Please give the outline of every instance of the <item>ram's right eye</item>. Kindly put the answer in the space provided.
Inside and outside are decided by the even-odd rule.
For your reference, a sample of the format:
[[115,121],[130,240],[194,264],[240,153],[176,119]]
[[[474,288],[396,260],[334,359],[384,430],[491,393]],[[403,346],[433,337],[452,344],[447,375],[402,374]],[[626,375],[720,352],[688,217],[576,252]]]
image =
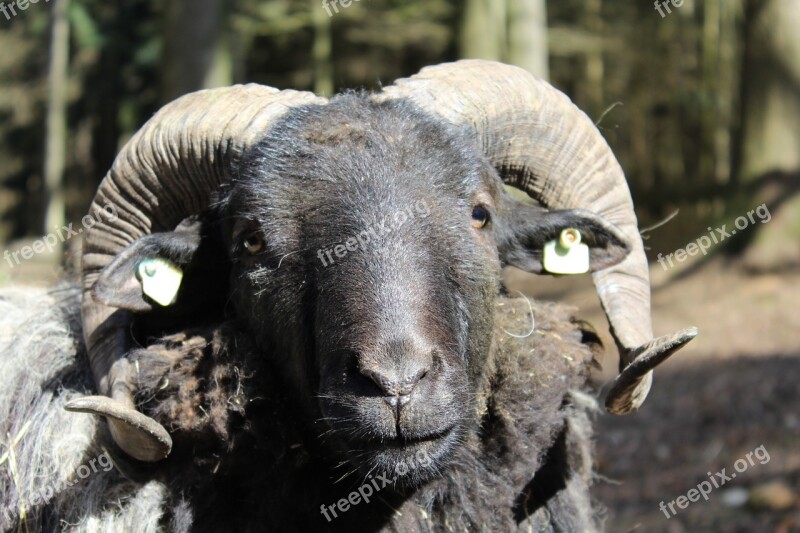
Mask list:
[[472,227],[479,229],[484,228],[489,221],[489,214],[486,208],[480,205],[477,205],[473,207],[471,215],[472,220],[471,223]]
[[262,236],[257,233],[252,233],[246,237],[243,241],[243,246],[248,254],[253,255],[260,253],[264,248],[264,240]]

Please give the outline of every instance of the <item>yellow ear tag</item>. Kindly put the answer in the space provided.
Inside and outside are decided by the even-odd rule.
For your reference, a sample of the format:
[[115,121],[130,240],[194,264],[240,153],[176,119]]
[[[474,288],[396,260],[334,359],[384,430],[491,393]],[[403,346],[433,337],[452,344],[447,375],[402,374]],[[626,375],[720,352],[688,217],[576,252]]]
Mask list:
[[580,274],[588,272],[590,263],[589,248],[586,244],[581,243],[581,236],[580,231],[574,228],[567,228],[562,231],[558,240],[553,240],[545,243],[543,251],[543,266],[546,271],[555,274]]
[[141,281],[143,293],[162,306],[170,306],[175,300],[182,281],[183,273],[179,267],[172,263],[163,259],[147,259],[140,262],[138,266],[138,274]]

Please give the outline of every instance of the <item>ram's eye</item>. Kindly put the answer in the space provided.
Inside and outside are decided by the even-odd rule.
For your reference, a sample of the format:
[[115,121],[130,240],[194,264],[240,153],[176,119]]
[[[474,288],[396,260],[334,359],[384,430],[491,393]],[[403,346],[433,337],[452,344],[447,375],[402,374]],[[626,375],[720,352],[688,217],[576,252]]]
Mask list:
[[263,238],[257,233],[252,233],[245,238],[243,242],[243,247],[249,254],[254,255],[262,251],[264,247],[264,242]]
[[472,227],[479,229],[485,227],[489,220],[489,214],[485,207],[479,206],[473,207],[471,216],[472,220],[471,223]]

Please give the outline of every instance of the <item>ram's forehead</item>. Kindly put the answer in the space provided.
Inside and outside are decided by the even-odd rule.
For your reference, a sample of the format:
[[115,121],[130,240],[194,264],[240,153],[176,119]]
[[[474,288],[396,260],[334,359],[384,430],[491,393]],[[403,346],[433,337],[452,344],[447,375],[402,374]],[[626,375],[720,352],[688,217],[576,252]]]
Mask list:
[[495,195],[499,182],[470,139],[446,125],[434,120],[408,103],[378,104],[361,94],[351,94],[333,100],[328,106],[306,106],[292,111],[266,135],[244,162],[241,183],[243,202],[257,208],[267,217],[291,213],[299,216],[336,215],[339,220],[373,211],[377,213],[401,209],[422,202],[439,205],[449,211],[468,206],[478,194]]

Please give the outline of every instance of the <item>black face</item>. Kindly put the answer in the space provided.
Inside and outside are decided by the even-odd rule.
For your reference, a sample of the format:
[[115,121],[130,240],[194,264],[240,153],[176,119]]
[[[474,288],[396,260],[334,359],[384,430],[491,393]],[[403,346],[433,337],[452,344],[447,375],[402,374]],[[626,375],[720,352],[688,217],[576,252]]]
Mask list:
[[[210,216],[172,231],[145,236],[133,242],[104,269],[92,291],[104,304],[141,312],[155,335],[169,324],[195,326],[204,315],[220,318],[221,302],[232,302],[235,317],[245,321],[258,347],[290,393],[305,422],[314,422],[328,449],[341,451],[352,469],[399,477],[398,484],[415,484],[442,470],[470,427],[477,430],[475,399],[490,348],[500,265],[513,265],[531,272],[542,272],[542,248],[565,228],[579,228],[583,242],[590,246],[592,271],[623,260],[629,249],[621,232],[591,212],[575,210],[550,211],[511,199],[485,158],[477,153],[475,143],[402,102],[376,104],[363,95],[344,95],[327,105],[293,109],[231,174],[233,181],[219,195]],[[184,279],[175,304],[158,307],[143,294],[136,273],[141,260],[160,256],[184,268]],[[217,216],[224,222],[221,236],[216,225]],[[230,269],[229,284],[219,282]]]
[[233,259],[232,292],[238,314],[247,318],[259,341],[313,417],[323,421],[320,429],[362,472],[396,472],[397,464],[411,465],[403,484],[425,479],[446,461],[474,416],[473,398],[489,348],[493,305],[500,265],[492,228],[502,184],[493,170],[469,143],[403,104],[378,105],[359,95],[336,98],[327,106],[295,110],[251,155],[228,199],[229,212],[237,214],[230,230]]

